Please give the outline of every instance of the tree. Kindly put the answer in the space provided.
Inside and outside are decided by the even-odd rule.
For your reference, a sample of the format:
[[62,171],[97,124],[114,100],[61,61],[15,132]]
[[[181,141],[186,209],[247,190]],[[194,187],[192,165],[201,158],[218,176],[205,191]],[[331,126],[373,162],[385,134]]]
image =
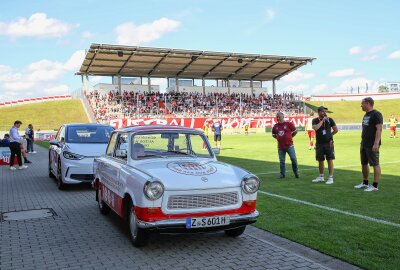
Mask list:
[[380,93],[384,93],[389,92],[389,90],[387,86],[381,85],[380,85],[378,89],[379,94]]

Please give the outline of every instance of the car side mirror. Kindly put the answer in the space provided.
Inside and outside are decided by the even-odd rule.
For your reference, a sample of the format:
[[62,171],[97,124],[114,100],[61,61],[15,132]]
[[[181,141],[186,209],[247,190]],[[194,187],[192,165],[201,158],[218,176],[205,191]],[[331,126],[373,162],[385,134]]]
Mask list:
[[123,149],[118,149],[117,151],[116,149],[115,155],[116,157],[121,158],[127,158],[127,150]]
[[212,148],[213,153],[217,155],[220,154],[220,148]]
[[50,145],[52,145],[60,147],[60,142],[58,140],[54,139],[49,141]]

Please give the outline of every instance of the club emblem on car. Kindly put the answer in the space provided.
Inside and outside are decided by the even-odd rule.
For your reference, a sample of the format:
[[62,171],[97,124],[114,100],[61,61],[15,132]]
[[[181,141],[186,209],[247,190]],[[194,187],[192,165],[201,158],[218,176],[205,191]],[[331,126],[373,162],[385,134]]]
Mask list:
[[171,162],[167,164],[168,169],[169,169],[177,173],[189,175],[194,175],[196,176],[209,175],[214,173],[218,170],[213,165],[207,164],[202,164],[194,162],[178,161],[180,162]]

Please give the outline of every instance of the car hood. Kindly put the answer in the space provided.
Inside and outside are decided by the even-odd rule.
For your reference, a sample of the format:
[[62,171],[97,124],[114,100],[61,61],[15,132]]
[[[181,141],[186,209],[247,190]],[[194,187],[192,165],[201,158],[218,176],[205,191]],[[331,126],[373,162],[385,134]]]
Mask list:
[[163,184],[166,190],[207,189],[237,187],[241,185],[242,177],[249,173],[248,172],[237,167],[213,160],[197,160],[179,159],[173,160],[169,159],[167,160],[142,161],[137,167],[137,168],[155,178],[159,179]]
[[66,143],[64,150],[67,151],[88,157],[98,157],[105,154],[107,144],[99,143],[88,144],[76,143],[68,143],[67,145]]

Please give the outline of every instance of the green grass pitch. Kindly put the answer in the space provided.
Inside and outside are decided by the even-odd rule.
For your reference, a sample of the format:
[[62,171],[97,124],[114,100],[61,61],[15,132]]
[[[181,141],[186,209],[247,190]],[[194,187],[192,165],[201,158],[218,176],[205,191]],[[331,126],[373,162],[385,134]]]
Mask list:
[[[336,158],[335,162],[334,185],[310,182],[318,175],[317,163],[314,150],[308,150],[308,137],[300,131],[294,139],[295,148],[300,170],[300,179],[295,179],[291,169],[290,160],[288,156],[286,162],[287,171],[285,180],[278,180],[279,172],[279,166],[276,142],[269,133],[264,134],[236,135],[224,135],[222,141],[222,150],[218,159],[246,169],[258,175],[261,181],[260,190],[287,197],[390,222],[400,224],[400,149],[400,138],[394,139],[389,139],[389,131],[384,130],[382,140],[382,146],[380,151],[382,174],[378,192],[370,193],[354,189],[354,185],[359,184],[362,180],[361,169],[359,159],[360,131],[346,131],[340,132],[334,137]],[[400,262],[400,227],[388,225],[295,202],[258,193],[257,208],[260,212],[260,216],[255,226],[279,235],[367,269],[398,269]],[[372,183],[373,177],[371,168],[370,182]],[[326,168],[325,179],[328,173]]]

